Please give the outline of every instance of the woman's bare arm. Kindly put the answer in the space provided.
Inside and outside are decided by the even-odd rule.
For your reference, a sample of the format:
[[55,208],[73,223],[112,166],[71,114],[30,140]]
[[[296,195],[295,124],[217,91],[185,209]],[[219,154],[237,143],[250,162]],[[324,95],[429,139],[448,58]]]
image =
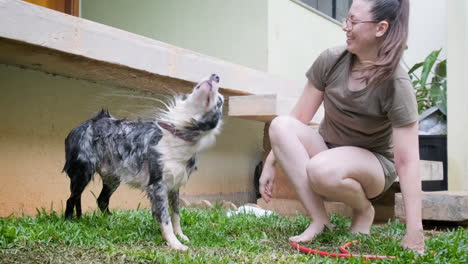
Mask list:
[[405,207],[405,211],[407,232],[402,243],[403,247],[409,248],[416,251],[424,252],[424,240],[422,224],[422,204],[421,178],[419,168],[419,153],[418,130],[418,125],[417,121],[399,128],[393,128],[393,138],[395,161],[396,169],[399,176],[399,181]]

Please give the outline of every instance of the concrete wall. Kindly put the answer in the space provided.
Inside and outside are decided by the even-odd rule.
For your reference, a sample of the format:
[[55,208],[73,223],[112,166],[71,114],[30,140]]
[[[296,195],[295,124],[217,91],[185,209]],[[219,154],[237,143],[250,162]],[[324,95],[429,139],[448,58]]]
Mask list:
[[267,0],[202,0],[140,0],[136,1],[120,0],[82,0],[82,17],[88,19],[165,42],[171,44],[260,70],[266,71],[267,67],[267,9]]
[[448,179],[449,190],[455,191],[459,190],[468,191],[468,182],[467,178],[468,166],[468,144],[466,128],[468,127],[468,105],[466,101],[468,97],[468,76],[466,72],[468,68],[468,54],[467,50],[468,44],[468,3],[464,0],[452,0],[447,2],[448,10],[448,84]]

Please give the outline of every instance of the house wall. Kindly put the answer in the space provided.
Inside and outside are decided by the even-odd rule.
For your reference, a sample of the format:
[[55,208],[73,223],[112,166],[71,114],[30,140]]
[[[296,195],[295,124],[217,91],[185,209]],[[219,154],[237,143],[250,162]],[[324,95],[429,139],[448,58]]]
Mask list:
[[117,0],[82,0],[81,17],[165,42],[177,46],[264,71],[267,70],[267,14],[267,0],[202,0],[141,0],[137,1]]
[[[309,69],[316,57],[327,48],[339,45],[345,45],[345,35],[341,28],[340,24],[334,20],[323,16],[313,9],[301,4],[296,1],[287,0],[285,1],[270,1],[268,7],[268,72],[283,76],[290,79],[306,82],[305,72]],[[302,91],[302,87],[299,89],[294,89],[290,87],[291,93],[297,93]]]
[[448,11],[448,52],[447,56],[448,66],[448,127],[448,180],[449,190],[454,191],[468,191],[468,182],[467,178],[468,166],[468,143],[466,129],[468,126],[468,105],[466,101],[468,97],[468,92],[467,88],[468,78],[466,71],[468,68],[468,53],[466,49],[468,46],[468,3],[463,0],[455,0],[451,1],[447,1]]
[[438,58],[443,59],[447,58],[447,3],[450,1],[432,0],[410,0],[410,16],[409,25],[408,48],[404,55],[404,62],[410,67],[417,63],[421,62],[431,51],[443,48]]

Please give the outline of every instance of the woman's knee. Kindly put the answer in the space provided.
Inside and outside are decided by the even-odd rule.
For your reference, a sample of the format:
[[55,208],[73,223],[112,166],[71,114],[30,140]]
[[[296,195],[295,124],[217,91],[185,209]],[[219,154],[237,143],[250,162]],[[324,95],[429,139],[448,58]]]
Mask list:
[[291,126],[294,126],[294,122],[298,122],[295,119],[289,116],[283,115],[284,116],[279,116],[273,119],[269,127],[269,133],[270,141],[274,142],[281,138],[282,136],[287,135],[288,129],[289,128],[290,130]]
[[312,189],[316,192],[323,195],[327,192],[334,189],[339,188],[340,180],[342,178],[339,166],[336,165],[327,158],[323,158],[319,154],[308,161],[306,165],[306,170],[308,179]]

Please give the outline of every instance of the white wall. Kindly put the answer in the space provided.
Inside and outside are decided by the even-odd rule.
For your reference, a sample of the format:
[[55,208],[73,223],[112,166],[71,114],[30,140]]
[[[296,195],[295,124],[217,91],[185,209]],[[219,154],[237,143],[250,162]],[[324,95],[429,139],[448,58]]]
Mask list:
[[416,63],[423,61],[426,56],[432,51],[442,48],[442,52],[439,56],[440,59],[445,59],[447,56],[447,1],[443,0],[410,0],[410,7],[409,35],[408,44],[408,49],[405,53],[404,60],[409,67],[410,67]]

